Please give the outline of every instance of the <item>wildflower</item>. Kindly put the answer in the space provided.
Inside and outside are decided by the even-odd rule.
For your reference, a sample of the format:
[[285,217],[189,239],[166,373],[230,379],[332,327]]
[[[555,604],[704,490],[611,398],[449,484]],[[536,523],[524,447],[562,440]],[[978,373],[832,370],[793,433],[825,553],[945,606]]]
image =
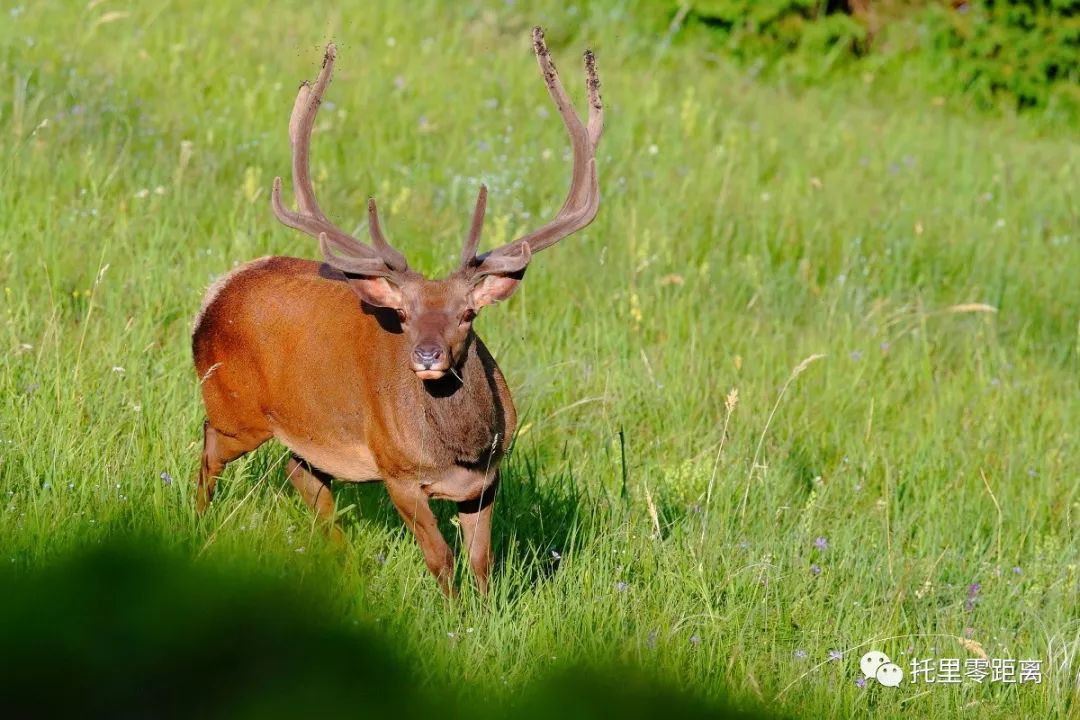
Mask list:
[[657,637],[658,632],[654,628],[649,634],[647,638],[646,645],[650,650],[655,648]]
[[842,660],[843,656],[843,652],[835,649],[829,651],[828,658],[829,660],[834,662]]
[[1019,575],[1023,572],[1020,566],[1014,566],[1012,569],[1012,573],[1015,575]]
[[850,358],[854,361],[859,361],[863,355],[862,351],[858,350],[855,350],[850,353]]
[[622,581],[616,582],[615,588],[617,592],[622,593],[626,591],[629,587],[628,583]]
[[384,565],[386,561],[386,555],[382,552],[380,552],[375,555],[375,561],[380,565]]
[[857,687],[861,688],[865,688],[866,684],[866,678],[862,676],[858,677],[855,682]]
[[1033,468],[1028,468],[1027,471],[1028,476],[1033,478],[1037,476],[1037,471]]
[[977,597],[981,587],[980,583],[976,582],[971,584],[968,589],[967,598],[965,601],[964,606],[965,611],[970,612],[974,610],[977,603]]
[[689,642],[694,645],[698,645],[701,643],[701,639],[698,634],[694,634],[689,638]]
[[802,649],[796,649],[792,655],[797,659],[802,660],[807,657],[807,652]]
[[828,544],[827,539],[823,536],[818,536],[814,541],[814,547],[820,550],[824,550],[828,548]]
[[820,575],[822,570],[820,566],[815,563],[810,566],[810,571],[812,575],[816,576]]
[[890,343],[887,341],[882,341],[879,345],[879,349],[883,354],[888,352],[890,348]]
[[171,485],[173,481],[171,474],[167,471],[163,471],[160,476],[162,481],[165,485]]

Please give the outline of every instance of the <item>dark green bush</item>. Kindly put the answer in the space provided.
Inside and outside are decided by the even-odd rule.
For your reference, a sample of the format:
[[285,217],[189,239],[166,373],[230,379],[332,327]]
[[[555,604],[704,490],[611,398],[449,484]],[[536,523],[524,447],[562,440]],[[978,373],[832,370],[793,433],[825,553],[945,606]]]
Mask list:
[[1080,107],[1080,0],[985,0],[974,2],[887,1],[849,2],[841,0],[702,0],[688,4],[687,23],[705,29],[711,43],[721,45],[725,54],[757,69],[767,67],[786,80],[817,82],[873,56],[897,56],[904,62],[924,62],[929,74],[940,78],[940,93],[965,93],[981,108],[1010,107],[1020,110],[1055,107],[1073,112]]
[[927,9],[939,48],[949,54],[957,71],[959,86],[985,108],[1003,103],[1015,105],[1019,109],[1045,107],[1057,100],[1075,103],[1080,76],[1080,2],[1073,0],[1013,1],[1009,2],[986,0],[981,2],[963,4],[954,10],[936,6]]
[[868,35],[865,25],[848,14],[847,3],[816,0],[704,0],[691,4],[690,20],[711,29],[723,41],[726,53],[742,61],[776,60],[792,54],[833,55],[842,58],[857,57],[866,51]]

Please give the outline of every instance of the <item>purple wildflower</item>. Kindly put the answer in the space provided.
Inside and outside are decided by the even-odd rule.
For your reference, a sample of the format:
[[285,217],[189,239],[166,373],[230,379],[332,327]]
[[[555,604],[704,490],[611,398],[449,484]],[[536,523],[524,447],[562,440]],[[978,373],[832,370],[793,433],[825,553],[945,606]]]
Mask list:
[[809,569],[812,575],[816,576],[820,575],[822,570],[820,566],[816,563],[811,565]]
[[1012,573],[1015,575],[1019,575],[1023,572],[1020,566],[1014,566],[1012,569]]
[[689,637],[689,642],[694,645],[698,645],[701,643],[701,639],[698,634],[694,634]]
[[794,658],[801,660],[807,658],[807,652],[802,649],[796,649],[793,654]]
[[622,593],[626,591],[629,587],[628,583],[622,581],[616,582],[615,588],[617,592]]
[[842,660],[843,656],[843,652],[839,650],[835,649],[829,651],[828,655],[828,659],[834,662]]
[[855,350],[850,353],[850,357],[853,361],[857,361],[861,359],[863,354],[861,350]]
[[967,597],[964,604],[965,611],[970,612],[974,610],[977,603],[977,598],[982,584],[976,582],[969,585],[968,590]]
[[163,471],[160,476],[162,481],[166,485],[171,485],[173,481],[171,474],[167,471]]
[[861,688],[865,688],[866,684],[866,678],[862,676],[858,677],[855,682],[857,687]]
[[828,543],[826,538],[822,536],[818,536],[814,541],[814,547],[820,550],[824,550],[828,548]]

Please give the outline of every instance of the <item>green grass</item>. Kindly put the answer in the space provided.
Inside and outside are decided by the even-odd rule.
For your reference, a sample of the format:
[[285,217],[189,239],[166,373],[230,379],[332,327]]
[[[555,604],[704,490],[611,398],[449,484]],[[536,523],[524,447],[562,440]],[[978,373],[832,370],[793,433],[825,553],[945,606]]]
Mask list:
[[[795,94],[758,82],[704,50],[661,42],[665,28],[641,4],[471,3],[453,13],[434,2],[146,4],[38,1],[0,15],[0,559],[24,570],[129,529],[152,533],[206,563],[240,560],[299,582],[318,582],[329,614],[375,627],[413,658],[418,680],[462,695],[507,698],[555,666],[625,662],[707,697],[726,692],[797,716],[1072,717],[1080,710],[1080,441],[1080,155],[1074,137],[1047,137],[1036,120],[972,118],[923,98],[826,87]],[[268,207],[271,178],[288,172],[287,120],[298,80],[314,77],[324,41],[339,43],[338,69],[315,134],[313,169],[324,207],[348,229],[358,228],[367,195],[378,196],[391,240],[429,274],[452,269],[479,181],[491,186],[486,245],[507,241],[555,211],[566,190],[568,145],[534,66],[527,29],[540,22],[571,93],[583,99],[576,60],[587,45],[597,52],[608,126],[598,154],[603,202],[595,224],[539,256],[517,296],[476,323],[509,380],[522,421],[496,510],[497,580],[486,605],[470,591],[448,608],[379,485],[338,490],[350,550],[342,558],[326,545],[284,477],[284,448],[272,444],[229,468],[211,512],[200,521],[193,512],[201,407],[190,356],[189,328],[208,282],[237,264],[269,253],[317,257],[316,243],[275,223]],[[975,639],[994,657],[1043,659],[1042,685],[856,687],[858,656],[874,647],[898,659],[971,656],[955,638]]]

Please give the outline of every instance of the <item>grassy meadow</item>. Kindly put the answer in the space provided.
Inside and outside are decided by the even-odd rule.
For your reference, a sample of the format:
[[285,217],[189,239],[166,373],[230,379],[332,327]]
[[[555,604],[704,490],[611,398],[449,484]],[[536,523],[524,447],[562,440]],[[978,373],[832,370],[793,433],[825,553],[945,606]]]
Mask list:
[[[139,533],[204,566],[241,564],[326,597],[320,612],[342,626],[366,626],[407,655],[418,683],[463,699],[514,700],[524,688],[564,666],[625,664],[704,699],[727,695],[795,717],[1078,717],[1080,710],[1080,156],[1075,133],[1028,118],[982,116],[918,88],[918,67],[905,87],[877,87],[872,76],[798,92],[755,77],[672,31],[649,3],[437,2],[130,3],[41,0],[0,5],[0,558],[18,577],[112,537]],[[580,51],[595,50],[608,122],[598,155],[602,206],[592,226],[537,256],[519,293],[475,324],[509,381],[521,419],[494,513],[497,568],[490,600],[479,599],[464,571],[458,601],[445,602],[380,485],[336,489],[349,549],[340,554],[325,541],[284,474],[285,449],[273,443],[229,467],[206,517],[193,512],[202,412],[190,351],[190,327],[207,285],[237,264],[268,254],[318,257],[317,243],[276,223],[268,207],[271,180],[290,171],[286,126],[299,80],[315,77],[325,41],[338,43],[338,66],[313,138],[313,173],[324,209],[346,229],[362,232],[366,197],[378,197],[388,236],[428,275],[452,270],[480,181],[491,188],[484,246],[505,242],[541,223],[562,204],[569,174],[569,146],[533,61],[528,29],[541,23],[566,86],[584,110]],[[859,685],[858,657],[879,648],[906,669],[912,658],[1041,658],[1041,684]],[[448,538],[458,538],[449,506],[439,506]]]

